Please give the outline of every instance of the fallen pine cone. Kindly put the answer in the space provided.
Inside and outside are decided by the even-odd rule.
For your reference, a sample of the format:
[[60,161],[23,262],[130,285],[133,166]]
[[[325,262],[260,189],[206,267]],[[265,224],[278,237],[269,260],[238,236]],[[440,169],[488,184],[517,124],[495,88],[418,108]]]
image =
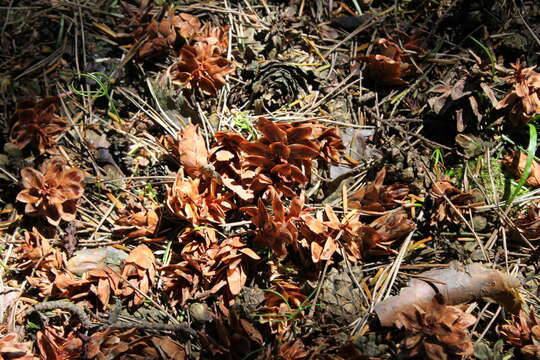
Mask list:
[[18,102],[16,112],[11,121],[13,125],[10,132],[10,141],[22,150],[29,145],[43,154],[55,143],[56,139],[66,128],[67,123],[65,118],[57,114],[58,106],[58,97],[49,97],[37,102],[30,100],[26,100]]
[[76,215],[78,201],[82,196],[84,192],[84,175],[83,171],[77,168],[66,168],[64,161],[60,158],[56,157],[45,161],[40,167],[40,171],[29,167],[24,168],[21,172],[22,182],[24,188],[17,196],[16,200],[26,203],[25,213],[37,213],[45,217],[50,224],[55,226],[59,224],[61,220],[68,221],[74,220]]

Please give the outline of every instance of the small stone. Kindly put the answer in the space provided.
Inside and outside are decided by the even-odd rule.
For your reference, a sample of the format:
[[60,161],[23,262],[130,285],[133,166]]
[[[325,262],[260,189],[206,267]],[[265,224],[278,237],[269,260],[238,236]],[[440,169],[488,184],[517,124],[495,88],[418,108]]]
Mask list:
[[22,152],[15,144],[11,143],[6,143],[4,146],[4,152],[10,156],[16,159],[21,159],[23,158],[23,154]]
[[88,271],[98,269],[103,269],[107,266],[120,270],[119,265],[127,258],[128,254],[123,251],[110,246],[108,247],[88,249],[83,249],[75,252],[73,257],[69,259],[66,265],[67,270],[79,276],[81,276]]
[[401,173],[401,178],[404,182],[409,183],[413,182],[415,179],[414,169],[411,167],[406,167]]
[[193,320],[200,322],[207,322],[211,320],[212,320],[212,316],[211,316],[207,305],[202,303],[192,303],[189,307],[189,313]]
[[477,215],[472,217],[472,225],[473,229],[477,232],[481,232],[485,230],[487,226],[487,219],[483,216]]

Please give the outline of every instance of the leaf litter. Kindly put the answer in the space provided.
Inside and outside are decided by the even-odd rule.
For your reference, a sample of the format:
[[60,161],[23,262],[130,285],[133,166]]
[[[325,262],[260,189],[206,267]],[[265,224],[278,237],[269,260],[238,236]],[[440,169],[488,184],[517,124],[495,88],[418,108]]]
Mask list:
[[539,250],[538,179],[536,128],[540,113],[538,61],[538,4],[532,1],[514,2],[453,1],[437,2],[353,1],[236,1],[220,2],[128,0],[117,2],[92,1],[87,3],[24,1],[2,7],[0,86],[2,113],[0,159],[0,237],[1,241],[0,357],[12,359],[374,359],[409,358],[460,359],[538,358],[540,339],[537,266]]

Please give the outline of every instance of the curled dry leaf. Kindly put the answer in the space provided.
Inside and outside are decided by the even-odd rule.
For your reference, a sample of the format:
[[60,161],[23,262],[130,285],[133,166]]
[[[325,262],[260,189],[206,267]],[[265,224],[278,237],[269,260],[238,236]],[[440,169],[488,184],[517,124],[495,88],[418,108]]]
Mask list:
[[122,273],[122,277],[128,280],[129,284],[123,283],[122,286],[122,296],[126,298],[131,298],[129,302],[129,306],[138,306],[146,299],[139,293],[148,294],[151,288],[155,285],[156,281],[157,270],[153,253],[146,245],[139,245],[131,251],[125,261],[125,265]]
[[[481,203],[474,203],[475,197],[474,191],[463,192],[452,185],[449,180],[437,180],[430,191],[430,195],[434,198],[435,206],[435,210],[432,216],[431,224],[435,225],[441,222],[449,221],[457,224],[462,222],[462,218],[458,213],[462,214],[465,210],[475,206],[481,205]],[[444,198],[445,195],[455,207],[452,207]]]
[[[504,156],[502,162],[517,178],[521,178],[523,174],[526,165],[527,159],[527,154],[519,151],[515,151],[512,153]],[[530,171],[530,173],[526,181],[527,184],[535,187],[540,187],[540,165],[537,161],[533,159],[532,165]]]
[[513,87],[499,103],[499,108],[511,107],[510,114],[512,120],[518,123],[525,123],[529,121],[535,116],[540,114],[540,74],[533,70],[535,66],[526,68],[521,63],[511,64],[515,71],[513,75],[507,78],[507,82],[513,84]]
[[446,303],[450,305],[466,303],[482,298],[490,298],[498,302],[511,312],[517,312],[520,307],[520,299],[517,289],[521,284],[515,277],[490,268],[478,263],[474,263],[466,266],[455,265],[448,268],[431,270],[420,274],[420,278],[414,278],[410,280],[407,287],[401,290],[400,294],[389,298],[375,305],[375,312],[382,326],[390,326],[397,321],[399,313],[413,313],[417,307],[429,306],[433,298],[437,294],[435,290],[442,295]]
[[195,178],[201,175],[201,168],[208,165],[208,153],[204,139],[198,130],[197,125],[189,124],[179,133],[178,148],[179,161],[184,167],[186,173],[192,177]]
[[26,100],[20,101],[17,105],[17,109],[11,121],[10,142],[16,145],[19,149],[23,149],[29,145],[43,154],[53,145],[58,137],[65,131],[67,124],[66,119],[57,114],[58,108],[58,97],[48,97],[36,103],[31,100]]
[[83,171],[77,168],[67,168],[64,161],[60,158],[56,157],[45,161],[40,168],[41,171],[28,167],[21,170],[22,183],[24,188],[17,196],[17,200],[26,203],[25,213],[37,213],[45,217],[50,224],[55,226],[59,224],[61,220],[68,221],[74,221],[76,214],[78,201],[82,197],[84,190],[84,175]]
[[0,355],[2,359],[17,360],[37,360],[38,358],[33,355],[30,349],[30,345],[27,343],[23,343],[18,340],[19,335],[16,333],[9,333],[0,338]]
[[437,298],[439,296],[434,296],[430,304],[425,305],[421,307],[417,306],[412,312],[399,312],[398,319],[395,325],[405,330],[405,337],[401,344],[403,348],[403,354],[409,358],[424,358],[436,360],[445,360],[452,356],[468,357],[474,353],[473,343],[470,334],[467,329],[476,322],[476,318],[472,315],[455,306],[447,306]]
[[149,359],[159,359],[184,360],[186,356],[184,347],[173,341],[171,337],[139,334],[136,328],[130,329],[123,331],[110,327],[103,331],[98,331],[91,335],[85,345],[87,359],[136,359],[140,360]]
[[362,56],[358,56],[357,59],[367,63],[366,69],[367,73],[371,78],[384,84],[393,86],[398,85],[404,85],[408,83],[402,78],[412,73],[412,66],[408,63],[405,62],[407,57],[405,51],[400,46],[393,42],[386,39],[376,39],[374,46],[373,54]]
[[539,210],[531,205],[525,214],[519,215],[514,221],[517,230],[528,240],[532,241],[540,239],[540,217]]
[[83,342],[73,331],[68,334],[65,334],[65,329],[60,329],[50,326],[46,326],[43,330],[38,331],[37,336],[37,343],[42,357],[48,360],[63,360],[80,359],[83,352]]
[[120,216],[116,222],[113,231],[116,235],[124,236],[128,238],[146,237],[153,236],[156,232],[160,219],[154,205],[145,206],[138,202],[132,201],[128,201],[127,206],[119,211]]

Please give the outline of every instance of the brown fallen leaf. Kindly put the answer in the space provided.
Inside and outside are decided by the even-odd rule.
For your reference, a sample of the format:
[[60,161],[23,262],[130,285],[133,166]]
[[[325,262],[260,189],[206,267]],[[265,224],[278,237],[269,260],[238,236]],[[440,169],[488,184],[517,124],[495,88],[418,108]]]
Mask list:
[[356,57],[356,59],[365,62],[367,74],[373,79],[387,85],[394,86],[407,84],[407,82],[402,78],[412,73],[412,65],[406,62],[407,56],[405,50],[395,43],[386,39],[376,39],[374,46],[374,53],[369,55]]
[[399,295],[391,297],[377,304],[374,310],[382,326],[392,326],[399,318],[399,313],[413,313],[417,307],[428,306],[432,301],[433,297],[437,294],[435,289],[443,296],[446,304],[453,305],[470,302],[480,298],[490,298],[501,304],[509,311],[514,313],[520,310],[520,299],[517,292],[520,282],[515,277],[487,267],[479,263],[475,263],[465,266],[454,266],[447,268],[431,270],[420,274],[421,279],[412,279],[406,288],[402,289]]
[[[129,286],[124,286],[122,295],[125,297],[134,297],[129,301],[130,306],[138,306],[143,302],[144,298],[140,293],[147,294],[156,282],[157,269],[156,267],[154,254],[146,245],[142,244],[133,249],[125,261],[126,264],[121,275],[128,280],[130,284]],[[135,291],[136,288],[140,291]],[[124,283],[123,285],[128,285]]]
[[[527,159],[527,154],[522,152],[516,151],[511,154],[504,156],[502,162],[516,177],[520,178],[524,171]],[[540,187],[540,165],[537,161],[533,160],[529,176],[526,181],[527,184],[536,187]]]
[[531,241],[540,240],[540,217],[539,210],[533,206],[529,206],[526,213],[520,215],[516,218],[514,220],[516,227],[514,231],[522,234],[527,240]]
[[26,360],[35,360],[39,358],[33,356],[30,350],[31,345],[27,343],[20,342],[18,339],[19,335],[16,333],[9,333],[0,338],[0,358],[3,359]]
[[37,333],[37,342],[42,358],[54,360],[68,360],[80,358],[80,356],[83,350],[83,342],[74,332],[66,333],[61,329],[50,326],[45,326],[45,328]]
[[188,124],[179,134],[178,149],[179,159],[184,167],[187,174],[195,178],[201,174],[200,169],[204,166],[208,165],[208,153],[203,136],[200,134],[196,125]]

